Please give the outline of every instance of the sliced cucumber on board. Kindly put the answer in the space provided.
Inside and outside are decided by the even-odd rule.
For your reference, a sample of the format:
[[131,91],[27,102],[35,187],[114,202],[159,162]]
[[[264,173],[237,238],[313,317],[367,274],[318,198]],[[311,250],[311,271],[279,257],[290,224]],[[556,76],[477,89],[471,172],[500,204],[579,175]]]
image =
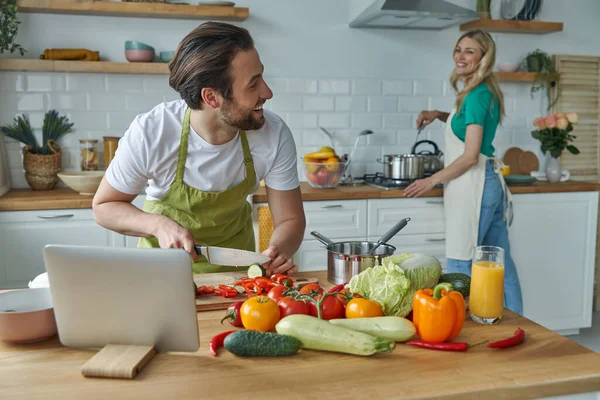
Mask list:
[[247,274],[249,278],[253,278],[261,276],[266,276],[266,272],[265,268],[258,264],[251,264],[248,269]]

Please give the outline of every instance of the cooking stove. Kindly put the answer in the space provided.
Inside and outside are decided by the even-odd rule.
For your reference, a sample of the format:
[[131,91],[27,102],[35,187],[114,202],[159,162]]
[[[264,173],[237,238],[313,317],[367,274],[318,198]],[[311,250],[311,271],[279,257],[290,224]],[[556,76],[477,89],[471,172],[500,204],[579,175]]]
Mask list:
[[[382,173],[378,173],[372,174],[365,174],[363,178],[364,183],[378,188],[386,190],[403,189],[407,187],[416,180],[414,179],[402,180],[398,180],[390,178],[384,177]],[[440,188],[443,185],[437,185],[436,187]],[[430,174],[426,174],[425,177],[432,175]]]

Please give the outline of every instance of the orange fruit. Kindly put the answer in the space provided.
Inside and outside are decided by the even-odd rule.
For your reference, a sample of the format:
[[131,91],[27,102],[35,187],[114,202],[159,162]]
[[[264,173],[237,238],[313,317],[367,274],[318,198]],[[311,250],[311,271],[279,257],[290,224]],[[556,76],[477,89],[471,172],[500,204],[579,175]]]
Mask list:
[[338,170],[340,165],[338,158],[334,156],[330,157],[325,161],[325,166],[327,169],[328,170],[334,172]]

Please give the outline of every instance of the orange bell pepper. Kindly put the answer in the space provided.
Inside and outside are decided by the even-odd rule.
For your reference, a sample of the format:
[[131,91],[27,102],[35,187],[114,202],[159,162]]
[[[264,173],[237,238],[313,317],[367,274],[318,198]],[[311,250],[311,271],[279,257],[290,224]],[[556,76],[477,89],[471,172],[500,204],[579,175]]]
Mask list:
[[430,342],[442,342],[454,339],[461,331],[464,323],[465,315],[465,304],[464,299],[460,292],[454,291],[451,283],[440,283],[433,289],[425,289],[419,290],[414,294],[413,309],[413,323],[415,326],[418,334],[422,340]]

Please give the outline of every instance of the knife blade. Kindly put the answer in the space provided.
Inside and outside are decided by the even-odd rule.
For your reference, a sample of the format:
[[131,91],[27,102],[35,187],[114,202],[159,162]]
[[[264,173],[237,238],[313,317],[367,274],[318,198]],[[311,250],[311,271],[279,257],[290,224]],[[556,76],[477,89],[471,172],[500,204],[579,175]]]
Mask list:
[[269,257],[259,253],[243,250],[211,246],[194,245],[197,254],[204,256],[210,264],[229,266],[233,266],[246,267],[256,263],[261,265],[271,260]]

